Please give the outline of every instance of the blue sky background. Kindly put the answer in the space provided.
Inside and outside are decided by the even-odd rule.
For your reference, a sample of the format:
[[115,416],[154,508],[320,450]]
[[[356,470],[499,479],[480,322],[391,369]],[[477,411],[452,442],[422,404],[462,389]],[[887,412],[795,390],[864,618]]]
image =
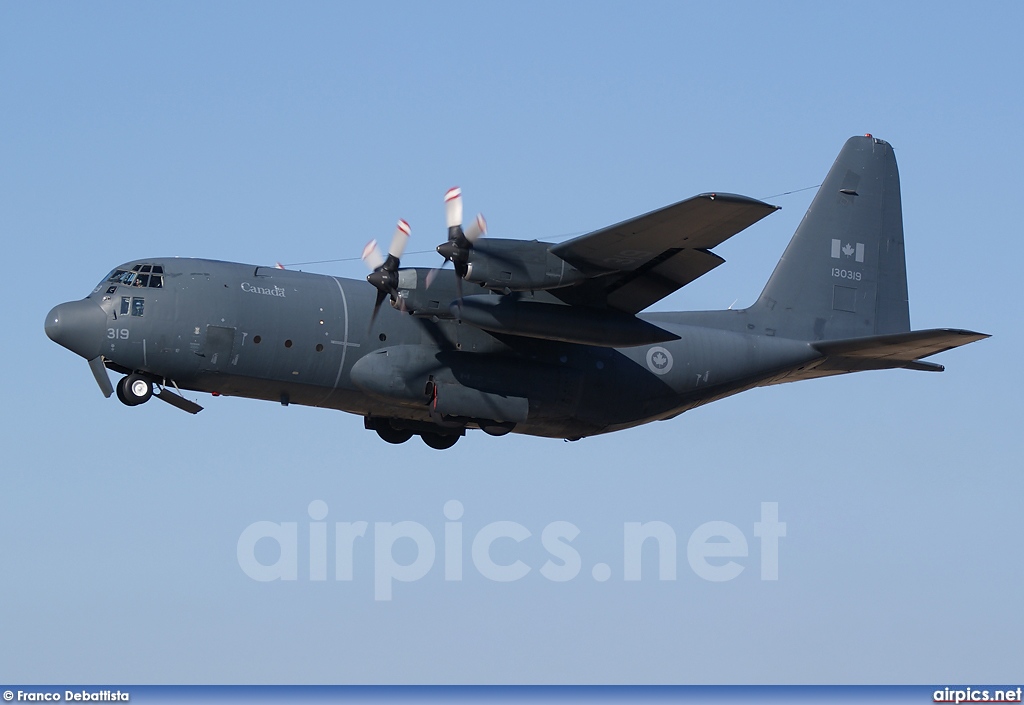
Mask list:
[[[510,3],[248,3],[0,4],[0,227],[5,248],[3,468],[0,479],[0,681],[163,683],[592,683],[948,683],[1022,680],[1022,508],[1020,264],[1022,5],[930,3]],[[847,137],[868,131],[893,143],[901,169],[913,327],[966,327],[995,337],[942,356],[944,375],[891,371],[755,390],[664,422],[577,443],[472,433],[449,452],[381,443],[354,415],[204,395],[196,418],[161,403],[131,409],[100,396],[85,362],[45,338],[42,320],[52,304],[85,296],[114,265],[138,257],[181,255],[270,264],[357,257],[368,238],[389,236],[397,216],[413,224],[411,251],[431,251],[445,236],[441,196],[455,183],[464,190],[467,212],[485,212],[493,236],[558,240],[712,189],[762,198],[819,184]],[[245,576],[235,559],[237,537],[255,520],[308,522],[307,505],[318,498],[330,506],[326,521],[421,522],[441,544],[446,500],[460,500],[467,543],[485,523],[511,519],[534,532],[524,544],[496,546],[495,558],[533,566],[520,582],[494,584],[473,571],[467,550],[465,580],[445,583],[441,561],[419,582],[396,585],[392,602],[374,601],[372,543],[359,544],[352,583],[308,581],[301,540],[299,581],[258,583]],[[811,190],[769,199],[784,209],[718,248],[728,263],[656,306],[665,309],[723,308],[753,302],[814,194]],[[743,574],[728,583],[707,583],[687,568],[685,542],[697,526],[711,520],[735,523],[751,543]],[[645,552],[643,581],[623,581],[622,528],[625,521],[666,521],[680,537],[678,579],[658,582],[654,552]],[[583,571],[566,584],[541,578],[540,530],[559,519],[578,525]],[[786,527],[777,582],[760,581],[754,528],[763,500],[776,502]],[[357,260],[305,266],[308,271],[363,277]],[[612,579],[597,583],[589,572],[598,561],[611,565]],[[430,267],[440,259],[430,252],[402,262]]]

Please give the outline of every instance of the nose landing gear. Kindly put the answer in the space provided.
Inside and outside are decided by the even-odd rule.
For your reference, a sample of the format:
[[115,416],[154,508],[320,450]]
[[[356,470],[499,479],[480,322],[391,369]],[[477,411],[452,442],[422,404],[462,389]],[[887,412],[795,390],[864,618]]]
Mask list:
[[[115,386],[116,397],[124,404],[128,406],[136,406],[144,403],[154,397],[190,414],[197,414],[204,407],[182,396],[175,382],[167,379],[156,381],[149,375],[140,374],[136,372],[123,377]],[[168,382],[178,391],[171,391]]]
[[130,374],[120,380],[117,384],[115,389],[118,399],[127,406],[135,406],[146,402],[153,396],[153,386],[151,382],[143,376],[136,374]]

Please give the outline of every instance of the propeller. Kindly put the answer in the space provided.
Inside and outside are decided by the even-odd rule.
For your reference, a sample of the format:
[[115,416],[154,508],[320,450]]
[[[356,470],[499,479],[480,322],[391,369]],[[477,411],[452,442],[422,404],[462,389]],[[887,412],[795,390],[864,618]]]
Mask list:
[[386,259],[374,239],[363,248],[362,261],[371,269],[371,273],[367,276],[367,281],[375,287],[378,291],[370,323],[372,327],[384,299],[389,296],[394,303],[397,299],[398,271],[401,256],[405,250],[410,234],[410,228],[407,222],[399,219]]
[[[462,298],[462,279],[466,276],[469,253],[475,243],[486,234],[486,221],[480,213],[464,230],[462,225],[463,217],[463,209],[461,189],[457,187],[450,188],[444,198],[448,231],[448,240],[435,249],[447,262],[451,262],[454,266],[456,277],[456,284],[459,302]],[[427,277],[428,288],[439,270],[433,270]]]

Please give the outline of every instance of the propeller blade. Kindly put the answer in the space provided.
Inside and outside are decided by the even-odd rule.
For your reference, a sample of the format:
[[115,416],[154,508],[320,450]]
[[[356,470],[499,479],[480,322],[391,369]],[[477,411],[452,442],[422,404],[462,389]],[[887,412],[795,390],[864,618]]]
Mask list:
[[486,234],[486,222],[482,214],[478,214],[473,222],[468,227],[465,231],[464,234],[469,243],[473,244],[480,238]]
[[371,240],[364,248],[361,259],[371,271],[376,270],[384,264],[385,259],[378,246],[376,240]]
[[459,275],[458,271],[456,271],[456,289],[457,295],[456,302],[458,309],[458,314],[461,318],[463,295],[463,277]]
[[377,317],[383,301],[388,295],[385,291],[378,291],[374,307],[368,327],[368,330],[372,328]]
[[461,226],[462,222],[463,212],[461,194],[461,189],[457,187],[450,188],[444,198],[445,204],[447,225],[449,228]]
[[444,267],[447,263],[447,260],[442,267],[433,269],[426,275],[425,280],[425,288],[429,289],[435,280],[438,274],[442,271]]
[[410,235],[410,225],[404,220],[399,220],[397,224],[395,232],[388,253],[396,259],[400,259],[408,242]]
[[114,391],[106,369],[102,361],[101,357],[98,356],[88,361],[89,366],[104,396],[108,398],[112,395]]

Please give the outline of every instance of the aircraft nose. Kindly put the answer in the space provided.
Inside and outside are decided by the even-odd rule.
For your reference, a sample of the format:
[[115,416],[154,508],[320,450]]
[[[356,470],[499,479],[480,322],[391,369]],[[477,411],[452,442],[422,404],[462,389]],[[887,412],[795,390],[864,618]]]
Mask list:
[[106,313],[92,300],[84,299],[78,301],[66,302],[54,307],[48,314],[45,324],[45,331],[48,337],[55,342],[88,360],[99,357],[102,347],[107,318]]

